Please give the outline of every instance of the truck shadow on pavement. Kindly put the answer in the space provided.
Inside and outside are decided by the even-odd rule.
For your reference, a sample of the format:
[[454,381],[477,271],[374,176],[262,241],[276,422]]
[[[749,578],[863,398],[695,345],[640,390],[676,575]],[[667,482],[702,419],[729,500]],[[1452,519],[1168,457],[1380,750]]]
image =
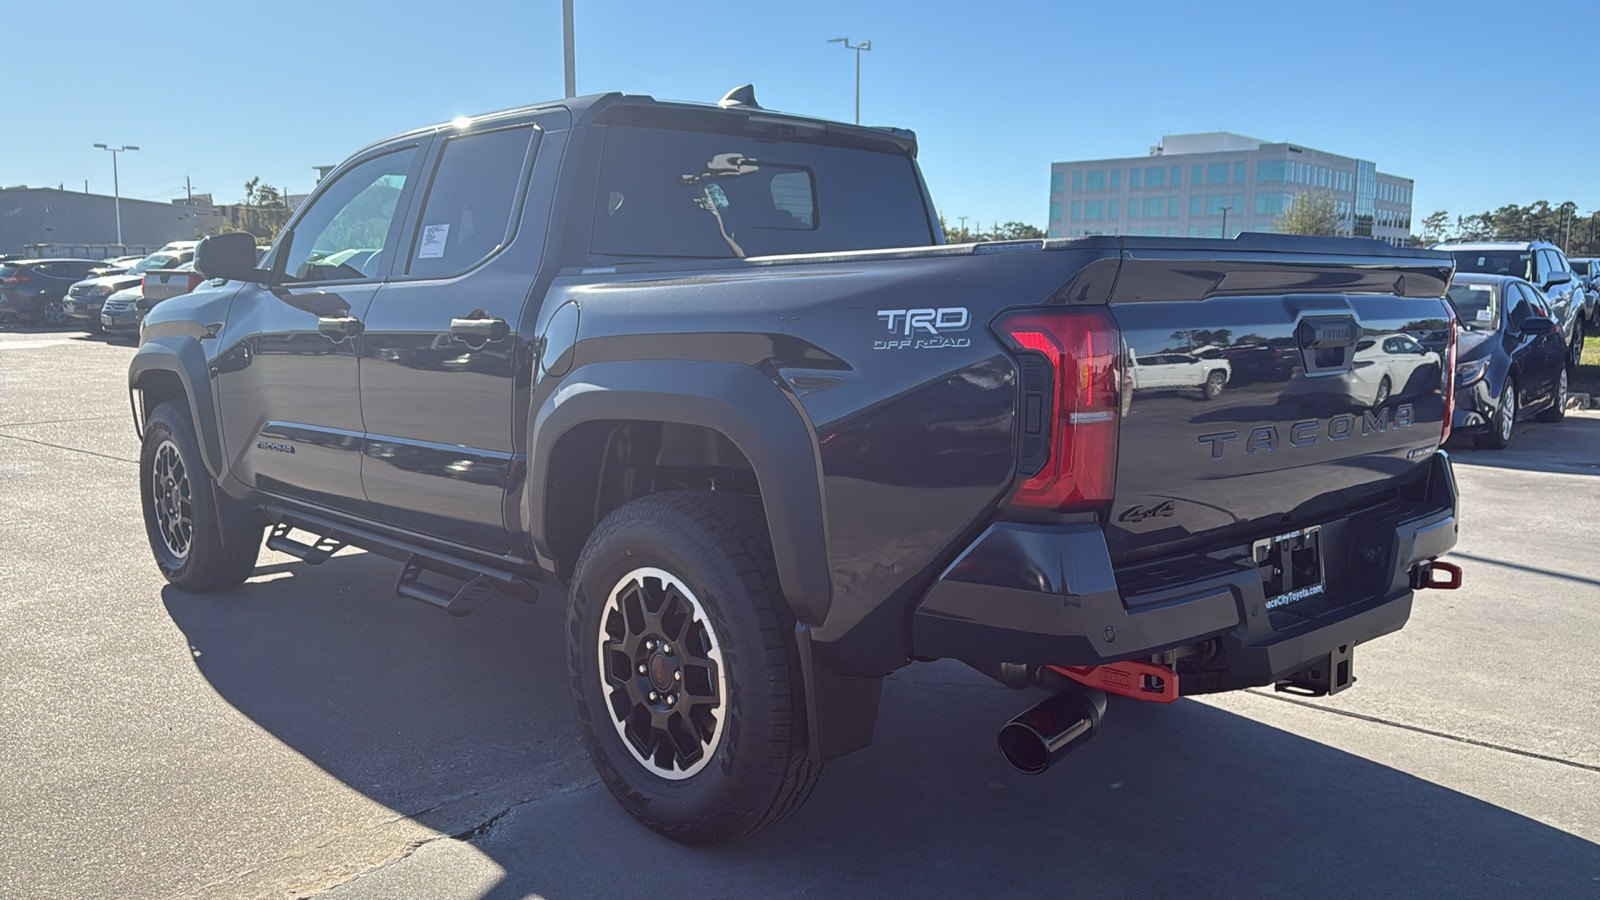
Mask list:
[[[386,881],[385,869],[343,885],[338,896],[524,897],[1010,896],[1302,896],[1330,891],[1344,896],[1593,896],[1600,885],[1600,846],[1490,803],[1246,717],[1187,699],[1167,708],[1113,699],[1104,733],[1044,777],[1028,778],[1006,769],[994,747],[994,729],[1043,694],[1004,689],[958,664],[945,662],[906,669],[888,681],[875,746],[833,764],[810,803],[789,821],[747,842],[722,848],[685,848],[659,838],[630,819],[595,781],[573,726],[563,654],[562,597],[548,596],[536,607],[500,600],[462,620],[388,594],[393,563],[360,555],[338,557],[321,567],[264,566],[253,582],[225,595],[200,597],[169,588],[162,594],[171,617],[188,638],[199,672],[236,708],[344,784],[440,832],[470,836],[488,880],[457,877],[447,865]],[[1483,772],[1529,764],[1510,755],[1478,761]],[[488,829],[476,828],[512,808]]]

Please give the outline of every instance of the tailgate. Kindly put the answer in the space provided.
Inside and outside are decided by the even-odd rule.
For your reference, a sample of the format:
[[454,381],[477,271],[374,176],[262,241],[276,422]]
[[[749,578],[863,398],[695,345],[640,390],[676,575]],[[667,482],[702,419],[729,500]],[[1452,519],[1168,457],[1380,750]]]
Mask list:
[[183,270],[157,270],[145,274],[143,281],[143,297],[148,301],[160,301],[189,292],[189,276],[193,273]]
[[1106,533],[1113,557],[1119,564],[1315,525],[1368,504],[1422,473],[1442,434],[1446,365],[1442,351],[1425,347],[1407,333],[1440,328],[1448,313],[1441,298],[1450,277],[1449,263],[1432,259],[1290,254],[1127,250],[1110,306],[1122,334],[1124,383],[1115,490]]

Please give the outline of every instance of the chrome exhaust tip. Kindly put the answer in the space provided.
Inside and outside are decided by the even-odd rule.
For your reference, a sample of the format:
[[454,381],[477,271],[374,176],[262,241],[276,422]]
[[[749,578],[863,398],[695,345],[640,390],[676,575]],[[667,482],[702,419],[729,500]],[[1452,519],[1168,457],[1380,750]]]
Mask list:
[[1055,694],[1015,717],[1000,729],[998,736],[999,749],[1007,762],[1020,772],[1032,775],[1041,774],[1067,754],[1088,741],[1099,729],[1106,707],[1106,695],[1099,690],[1072,688]]

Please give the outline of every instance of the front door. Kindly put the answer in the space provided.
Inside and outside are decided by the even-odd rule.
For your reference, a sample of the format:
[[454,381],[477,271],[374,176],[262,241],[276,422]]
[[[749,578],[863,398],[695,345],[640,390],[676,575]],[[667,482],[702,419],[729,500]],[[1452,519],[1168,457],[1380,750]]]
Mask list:
[[236,296],[221,337],[226,347],[217,360],[224,438],[232,469],[246,484],[269,493],[357,514],[366,511],[360,475],[363,430],[358,381],[359,322],[367,313],[395,251],[404,204],[422,159],[419,145],[384,150],[347,168],[318,192],[264,262],[276,275],[272,286],[246,284]]
[[509,550],[506,504],[525,467],[514,438],[516,393],[527,390],[532,368],[532,342],[519,333],[540,258],[541,227],[518,227],[518,215],[541,132],[533,123],[454,134],[438,143],[429,167],[432,173],[410,222],[390,280],[370,307],[361,344],[361,404],[367,439],[361,479],[376,513],[391,525],[501,555]]

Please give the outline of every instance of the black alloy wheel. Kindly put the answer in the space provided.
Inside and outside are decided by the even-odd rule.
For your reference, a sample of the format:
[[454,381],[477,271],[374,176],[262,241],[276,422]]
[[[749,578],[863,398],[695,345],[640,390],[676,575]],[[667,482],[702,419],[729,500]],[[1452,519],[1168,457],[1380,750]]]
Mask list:
[[201,460],[198,441],[185,401],[175,400],[159,404],[146,419],[140,466],[142,504],[148,539],[159,569],[170,583],[186,590],[205,592],[237,586],[249,576],[257,559],[266,522],[257,511],[243,507],[220,491]]
[[727,718],[726,673],[722,653],[708,615],[689,587],[666,570],[646,566],[626,574],[611,591],[603,610],[598,652],[599,674],[617,733],[638,763],[658,777],[676,781],[694,776],[709,762],[721,738]]
[[617,801],[636,819],[666,837],[685,844],[710,844],[739,839],[763,830],[795,811],[813,791],[823,768],[808,757],[806,702],[793,616],[779,586],[762,506],[753,498],[710,491],[679,491],[639,497],[612,511],[588,538],[570,580],[567,651],[574,707],[583,740],[600,777]]

